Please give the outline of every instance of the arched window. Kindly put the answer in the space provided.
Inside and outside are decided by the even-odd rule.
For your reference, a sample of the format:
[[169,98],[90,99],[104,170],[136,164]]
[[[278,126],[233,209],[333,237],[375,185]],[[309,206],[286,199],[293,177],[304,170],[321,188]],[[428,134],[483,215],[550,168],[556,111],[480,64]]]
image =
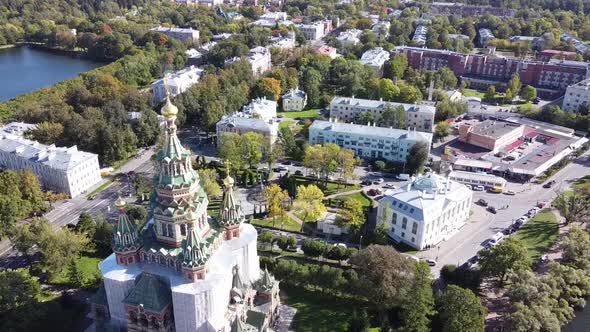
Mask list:
[[174,227],[170,224],[167,225],[168,230],[168,234],[167,236],[169,237],[173,237],[174,235],[173,228]]
[[186,226],[185,224],[181,224],[180,227],[181,234],[182,236],[186,236]]
[[407,218],[405,217],[403,217],[402,222],[402,229],[406,229],[407,223]]
[[397,223],[397,215],[398,214],[394,213],[392,215],[392,225],[396,225]]

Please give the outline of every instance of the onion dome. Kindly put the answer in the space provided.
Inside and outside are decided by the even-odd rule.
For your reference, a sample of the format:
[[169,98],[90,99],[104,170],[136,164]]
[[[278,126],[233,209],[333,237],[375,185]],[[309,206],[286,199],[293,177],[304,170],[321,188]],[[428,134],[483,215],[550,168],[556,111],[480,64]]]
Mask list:
[[174,105],[171,102],[169,96],[167,96],[166,99],[164,106],[161,109],[161,115],[169,119],[177,116],[178,112],[178,108]]
[[115,204],[114,204],[117,209],[121,209],[125,208],[126,204],[125,200],[120,196],[119,196],[117,200],[115,202]]
[[226,188],[233,187],[233,186],[235,182],[233,178],[228,173],[227,177],[223,180],[223,182]]

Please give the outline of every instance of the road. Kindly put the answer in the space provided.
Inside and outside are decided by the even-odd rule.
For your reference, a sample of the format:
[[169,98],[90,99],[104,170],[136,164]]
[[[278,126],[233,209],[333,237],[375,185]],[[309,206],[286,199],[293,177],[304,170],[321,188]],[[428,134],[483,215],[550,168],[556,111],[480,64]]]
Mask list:
[[[446,241],[428,250],[419,252],[415,255],[422,258],[436,259],[437,265],[433,268],[433,272],[437,277],[443,265],[450,264],[462,264],[478,252],[492,235],[511,225],[513,220],[518,219],[539,202],[545,202],[553,200],[561,190],[568,190],[571,184],[577,179],[590,174],[590,151],[569,164],[550,179],[557,182],[552,189],[543,189],[541,185],[532,183],[523,185],[512,183],[507,183],[507,189],[515,191],[516,196],[510,196],[485,192],[474,192],[473,202],[482,198],[498,209],[497,214],[491,214],[482,207],[476,204],[472,205],[473,214],[466,225],[453,236]],[[505,209],[499,209],[504,206],[509,206]]]

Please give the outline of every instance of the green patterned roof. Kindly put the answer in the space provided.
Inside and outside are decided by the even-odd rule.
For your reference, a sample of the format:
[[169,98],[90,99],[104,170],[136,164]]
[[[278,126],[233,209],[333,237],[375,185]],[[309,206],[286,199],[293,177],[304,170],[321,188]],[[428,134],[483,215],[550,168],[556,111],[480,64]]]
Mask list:
[[220,206],[220,217],[219,221],[220,225],[225,226],[229,226],[239,224],[244,221],[244,216],[241,207],[238,202],[234,195],[232,182],[226,181],[226,189],[224,192],[222,203]]
[[201,244],[200,240],[195,228],[192,228],[185,240],[183,240],[182,246],[183,260],[182,265],[185,267],[190,267],[192,268],[202,266],[205,264],[209,256],[207,246]]
[[232,323],[230,332],[251,332],[258,331],[257,329],[243,321],[238,317],[236,317],[236,318]]
[[246,323],[256,328],[256,331],[262,331],[263,328],[266,320],[266,314],[256,311],[250,310],[247,312],[247,316]]
[[172,303],[171,289],[155,276],[145,272],[141,275],[139,280],[127,296],[123,302],[128,305],[137,306],[143,305],[143,308],[147,311],[158,313],[162,311],[166,306]]
[[131,222],[125,212],[120,212],[118,220],[113,230],[113,234],[112,245],[114,251],[122,252],[136,250],[140,248],[141,242],[138,235],[137,229],[135,224]]

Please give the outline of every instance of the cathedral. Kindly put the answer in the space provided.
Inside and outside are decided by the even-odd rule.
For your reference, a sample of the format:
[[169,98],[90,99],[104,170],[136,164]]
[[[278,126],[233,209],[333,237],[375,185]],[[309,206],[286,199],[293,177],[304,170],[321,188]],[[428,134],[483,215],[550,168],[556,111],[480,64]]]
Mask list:
[[192,166],[191,153],[182,146],[177,136],[175,121],[178,110],[167,98],[161,112],[165,119],[165,138],[163,146],[157,154],[158,172],[154,180],[155,192],[152,201],[153,218],[148,221],[140,234],[125,212],[126,202],[120,198],[115,203],[119,216],[113,231],[112,247],[114,252],[99,265],[104,280],[99,290],[90,301],[97,331],[212,332],[271,331],[278,316],[279,296],[279,283],[265,270],[261,272],[257,250],[257,233],[253,226],[244,223],[245,219],[240,204],[233,192],[234,181],[228,174],[224,181],[224,191],[218,219],[213,219],[207,215],[208,199],[198,175]]

